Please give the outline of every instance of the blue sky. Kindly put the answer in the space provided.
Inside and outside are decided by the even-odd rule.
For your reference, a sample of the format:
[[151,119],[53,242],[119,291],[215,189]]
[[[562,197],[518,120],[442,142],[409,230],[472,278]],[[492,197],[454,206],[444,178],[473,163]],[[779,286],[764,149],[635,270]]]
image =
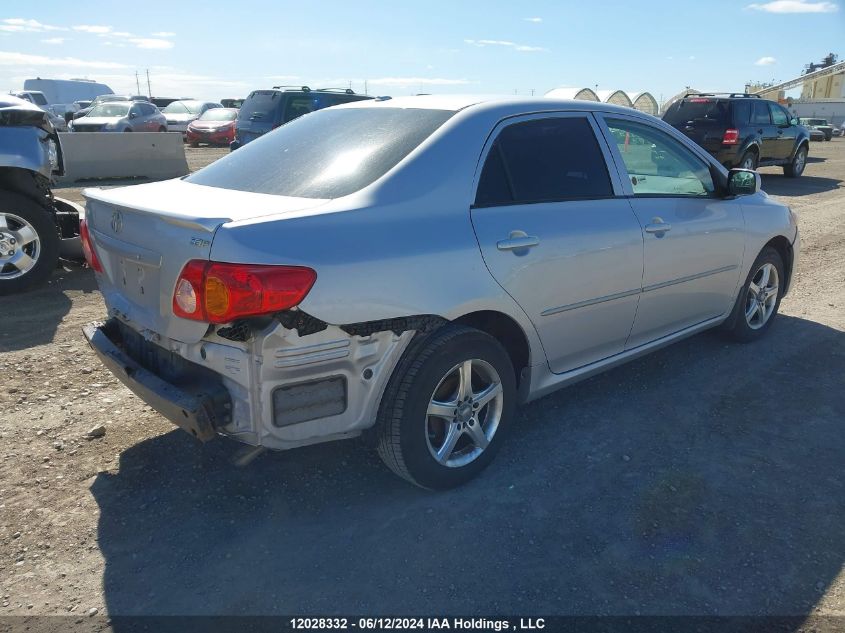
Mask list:
[[250,90],[282,83],[363,88],[366,79],[370,94],[398,94],[461,92],[540,94],[560,86],[649,91],[666,99],[688,85],[700,89],[739,90],[749,80],[787,80],[799,74],[803,65],[833,51],[845,55],[845,8],[842,0],[671,1],[501,2],[468,0],[301,2],[252,0],[247,3],[212,1],[200,2],[58,2],[17,3],[7,0],[0,9],[0,90],[19,89],[26,77],[87,77],[106,82],[117,92],[135,92],[135,72],[150,70],[154,95],[217,98],[243,96]]

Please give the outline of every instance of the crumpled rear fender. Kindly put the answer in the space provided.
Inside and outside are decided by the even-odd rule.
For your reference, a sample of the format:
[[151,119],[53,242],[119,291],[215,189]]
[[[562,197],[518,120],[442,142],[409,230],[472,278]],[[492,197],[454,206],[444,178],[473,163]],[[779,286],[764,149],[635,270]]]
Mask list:
[[0,127],[0,170],[7,168],[15,168],[24,169],[41,175],[49,180],[51,176],[51,166],[48,153],[45,149],[45,142],[49,134],[42,129],[30,126],[12,126],[8,127]]

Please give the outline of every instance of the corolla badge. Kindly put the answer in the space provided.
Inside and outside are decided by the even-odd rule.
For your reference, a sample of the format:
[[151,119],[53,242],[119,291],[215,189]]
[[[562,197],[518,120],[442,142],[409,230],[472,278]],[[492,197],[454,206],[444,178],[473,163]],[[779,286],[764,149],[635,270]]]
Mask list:
[[111,227],[114,233],[120,233],[123,228],[123,217],[120,211],[114,211],[112,215],[111,222]]

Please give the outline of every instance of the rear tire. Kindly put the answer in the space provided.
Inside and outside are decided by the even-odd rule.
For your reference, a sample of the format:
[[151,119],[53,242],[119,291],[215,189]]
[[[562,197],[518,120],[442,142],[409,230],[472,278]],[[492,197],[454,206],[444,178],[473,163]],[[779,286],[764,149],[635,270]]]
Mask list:
[[743,155],[739,162],[738,167],[744,169],[756,170],[758,162],[758,156],[756,152],[751,150],[747,150]]
[[778,251],[768,245],[760,253],[752,266],[748,276],[741,289],[731,315],[723,326],[723,331],[735,341],[746,343],[762,338],[771,326],[777,315],[786,281],[783,261]]
[[159,127],[158,132],[167,132],[167,130],[166,128],[162,126],[163,127]]
[[0,296],[8,295],[26,290],[46,280],[57,266],[59,255],[60,240],[57,226],[49,212],[32,200],[16,193],[1,191],[0,196],[0,265]]
[[800,177],[805,169],[808,150],[806,145],[802,145],[796,152],[790,163],[783,167],[784,175],[788,177]]
[[399,476],[420,487],[437,490],[453,488],[474,478],[492,461],[502,442],[513,417],[517,393],[513,365],[507,353],[498,341],[487,334],[467,327],[448,325],[431,334],[413,341],[390,378],[377,416],[378,451],[385,464]]

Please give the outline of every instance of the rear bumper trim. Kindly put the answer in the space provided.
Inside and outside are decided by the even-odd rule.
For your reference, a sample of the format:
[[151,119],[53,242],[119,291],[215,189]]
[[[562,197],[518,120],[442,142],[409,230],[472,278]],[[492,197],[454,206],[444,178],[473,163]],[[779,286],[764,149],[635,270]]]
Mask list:
[[216,397],[192,394],[160,378],[140,365],[115,343],[117,325],[113,320],[106,323],[94,322],[83,327],[83,332],[89,344],[106,367],[137,396],[173,423],[203,442],[212,439],[218,434],[216,429],[226,423],[232,407],[227,394],[222,400],[219,394],[228,392],[221,385]]

